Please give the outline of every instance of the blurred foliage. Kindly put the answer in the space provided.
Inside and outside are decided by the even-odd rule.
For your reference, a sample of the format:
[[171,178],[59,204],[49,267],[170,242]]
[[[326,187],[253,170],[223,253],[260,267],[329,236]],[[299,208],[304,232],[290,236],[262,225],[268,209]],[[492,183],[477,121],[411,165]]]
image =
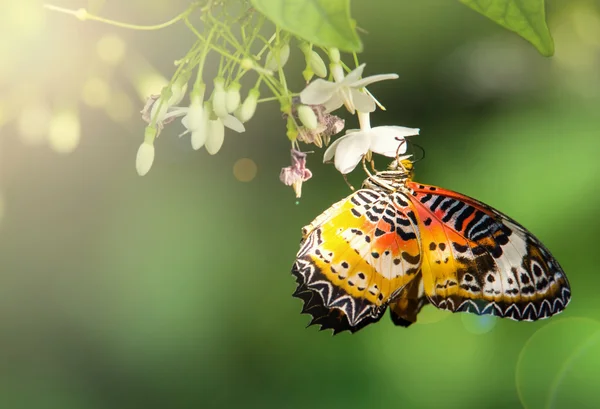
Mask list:
[[350,14],[350,0],[251,0],[251,4],[260,12],[279,27],[317,45],[327,47],[335,47],[347,52],[362,52],[362,45],[354,27],[355,23]]
[[[571,280],[574,300],[563,314],[546,321],[526,323],[454,315],[425,308],[417,324],[408,329],[394,327],[387,318],[353,335],[332,336],[305,327],[309,317],[300,315],[300,301],[291,297],[295,282],[289,272],[297,250],[301,227],[350,191],[332,166],[320,164],[321,152],[310,155],[308,165],[316,176],[305,184],[299,206],[292,192],[278,181],[279,170],[289,162],[289,146],[277,105],[263,106],[242,135],[229,134],[217,157],[193,151],[178,129],[165,129],[157,143],[156,167],[144,179],[135,175],[134,158],[145,126],[137,114],[149,93],[157,92],[194,39],[182,25],[155,32],[132,32],[43,12],[40,0],[7,3],[0,49],[1,236],[0,337],[0,408],[60,408],[305,408],[390,406],[408,408],[597,408],[600,373],[600,332],[595,249],[600,221],[595,217],[600,201],[598,110],[600,102],[600,6],[591,0],[549,1],[547,17],[556,42],[556,57],[545,59],[526,43],[453,2],[443,0],[355,2],[352,13],[368,34],[363,36],[367,73],[398,72],[400,79],[370,89],[388,109],[373,115],[372,122],[422,128],[417,141],[427,153],[417,167],[417,179],[471,195],[500,209],[528,227],[552,250]],[[85,5],[107,17],[143,24],[159,23],[187,6],[184,0],[110,2],[97,0]],[[81,135],[72,149],[56,148],[61,135],[74,135],[51,123],[66,110],[77,117]],[[256,178],[239,177],[239,162],[243,157],[256,164]],[[304,59],[299,52],[289,59],[301,69]],[[358,169],[349,179],[357,186],[363,177]]]
[[545,0],[460,0],[460,2],[470,7],[477,12],[489,18],[500,25],[516,33],[534,45],[542,55],[549,56],[554,55],[554,47],[553,40],[546,23],[545,14]]

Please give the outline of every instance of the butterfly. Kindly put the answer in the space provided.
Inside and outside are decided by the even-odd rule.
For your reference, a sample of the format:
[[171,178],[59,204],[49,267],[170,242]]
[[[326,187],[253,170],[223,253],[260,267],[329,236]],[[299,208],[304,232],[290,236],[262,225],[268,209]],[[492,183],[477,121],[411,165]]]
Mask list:
[[413,182],[413,162],[398,158],[388,170],[370,174],[359,190],[333,205],[302,230],[302,241],[291,273],[296,277],[297,287],[293,295],[304,301],[302,312],[313,316],[309,325],[317,324],[336,333],[347,330],[354,332],[380,320],[389,306],[393,324],[406,327],[417,321],[417,315],[424,305],[431,304],[438,309],[510,318],[519,321],[532,321],[550,317],[564,310],[571,298],[569,282],[559,263],[542,243],[520,224],[497,210],[477,200],[450,190]]

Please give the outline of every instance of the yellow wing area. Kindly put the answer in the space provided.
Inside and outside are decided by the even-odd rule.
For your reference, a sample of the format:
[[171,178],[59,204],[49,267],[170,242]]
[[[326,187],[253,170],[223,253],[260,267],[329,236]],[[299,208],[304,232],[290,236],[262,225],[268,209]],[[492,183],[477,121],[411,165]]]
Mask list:
[[398,194],[389,195],[368,189],[362,189],[331,207],[303,230],[304,239],[293,270],[299,284],[296,294],[305,301],[305,310],[313,315],[313,321],[327,328],[355,330],[365,324],[379,319],[388,304],[418,273],[421,260],[416,217],[409,201],[405,196]]

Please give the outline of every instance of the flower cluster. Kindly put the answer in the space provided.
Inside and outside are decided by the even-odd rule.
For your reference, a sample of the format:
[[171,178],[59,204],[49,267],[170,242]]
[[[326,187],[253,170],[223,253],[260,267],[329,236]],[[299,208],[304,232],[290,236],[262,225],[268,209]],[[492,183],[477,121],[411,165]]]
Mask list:
[[[370,114],[382,106],[365,87],[379,82],[399,78],[396,74],[363,75],[367,65],[358,63],[357,54],[352,55],[357,67],[351,69],[342,60],[339,50],[335,48],[318,47],[274,25],[270,38],[263,35],[269,30],[266,19],[245,2],[241,8],[227,8],[225,2],[211,1],[191,2],[189,8],[171,21],[183,21],[197,40],[186,55],[176,62],[177,69],[169,82],[158,95],[150,95],[140,114],[147,125],[136,158],[136,170],[140,176],[150,172],[155,156],[154,141],[166,127],[178,121],[181,125],[179,136],[189,138],[193,150],[204,148],[212,156],[222,148],[227,132],[245,133],[247,124],[253,117],[260,103],[274,101],[278,103],[286,126],[286,135],[291,146],[291,165],[282,169],[279,177],[283,183],[292,187],[299,198],[302,184],[313,176],[306,166],[307,154],[300,149],[300,144],[313,145],[318,148],[327,147],[323,158],[325,162],[333,161],[335,168],[344,175],[354,170],[361,161],[371,160],[373,153],[395,158],[406,151],[406,137],[419,134],[419,129],[396,126],[370,126]],[[302,74],[307,86],[296,93],[288,87],[285,68],[295,45],[304,56],[304,68]],[[330,144],[331,138],[343,130],[347,122],[332,113],[342,107],[357,117],[360,129],[347,129],[345,134]],[[214,78],[206,79],[204,67],[210,57],[218,58],[218,70]],[[85,18],[109,22],[85,12]],[[250,82],[251,86],[246,92],[241,85]],[[265,90],[269,92],[269,96],[260,99]],[[323,54],[328,57],[329,64],[324,63]]]

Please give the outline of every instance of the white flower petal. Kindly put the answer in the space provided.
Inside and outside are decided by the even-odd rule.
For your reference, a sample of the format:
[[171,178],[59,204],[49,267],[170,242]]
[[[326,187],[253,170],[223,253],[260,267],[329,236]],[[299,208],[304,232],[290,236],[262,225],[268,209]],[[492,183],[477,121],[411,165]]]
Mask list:
[[376,107],[374,100],[371,96],[363,92],[356,89],[349,89],[352,96],[354,106],[357,111],[363,112],[367,113],[375,111]]
[[198,150],[205,144],[207,137],[207,129],[199,129],[192,132],[191,133],[191,143],[192,147],[194,150]]
[[216,154],[222,146],[224,141],[224,133],[225,131],[223,122],[219,119],[214,120],[209,120],[208,124],[208,128],[207,137],[205,143],[205,147],[208,153],[212,155]]
[[193,131],[202,127],[206,120],[206,114],[204,110],[203,106],[201,102],[197,103],[192,103],[189,108],[187,115],[182,118],[182,123],[188,130]]
[[324,153],[323,162],[324,163],[328,162],[335,156],[335,152],[338,144],[343,140],[349,136],[350,135],[346,135],[339,138],[330,144],[329,146]]
[[376,82],[387,80],[395,79],[399,78],[397,74],[378,74],[380,75],[375,75],[363,78],[352,83],[351,86],[355,88],[362,88]]
[[334,165],[342,174],[350,173],[358,164],[369,149],[371,141],[370,140],[370,136],[368,132],[355,132],[340,141],[335,152]]
[[300,94],[300,99],[303,104],[314,105],[319,105],[324,103],[329,100],[337,89],[339,85],[338,84],[321,79],[317,79],[309,84]]
[[405,137],[419,134],[419,128],[409,128],[397,126],[380,126],[371,129],[370,134],[371,139],[370,150],[376,153],[389,157],[395,157],[406,152],[407,144],[405,141]]
[[227,115],[226,117],[222,118],[222,122],[224,126],[230,129],[239,133],[245,132],[245,128],[241,121],[235,117],[231,115]]
[[340,107],[344,105],[344,101],[339,92],[335,92],[331,97],[331,98],[324,103],[325,111],[329,113],[340,108]]
[[347,74],[341,83],[345,86],[353,86],[353,83],[359,80],[362,75],[363,72],[366,65],[365,63],[364,63],[359,66]]

